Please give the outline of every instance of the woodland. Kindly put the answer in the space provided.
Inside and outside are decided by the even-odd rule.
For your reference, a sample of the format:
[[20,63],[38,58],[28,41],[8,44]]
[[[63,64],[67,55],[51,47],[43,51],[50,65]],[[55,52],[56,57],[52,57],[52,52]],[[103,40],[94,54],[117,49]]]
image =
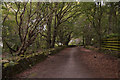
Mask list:
[[75,39],[80,38],[80,42],[76,45],[82,45],[87,46],[89,45],[97,47],[101,50],[101,45],[102,39],[112,35],[119,35],[120,25],[120,3],[118,2],[50,2],[5,2],[3,3],[2,4],[2,21],[3,19],[2,26],[3,24],[2,31],[2,40],[4,45],[2,51],[3,49],[3,53],[8,53],[13,56],[16,55],[23,55],[32,51],[33,52],[40,50],[54,48],[54,47],[66,45],[67,46],[75,43],[76,42],[70,43],[69,43],[71,39]]
[[[102,2],[104,1],[98,2],[29,2],[31,1],[25,2],[16,2],[12,1],[14,2],[2,2],[2,10],[1,8],[2,16],[2,26],[0,29],[2,32],[2,36],[0,36],[0,48],[2,48],[3,77],[8,76],[14,75],[30,67],[40,61],[41,61],[47,56],[54,53],[54,54],[59,52],[60,51],[64,48],[69,47],[75,47],[75,46],[87,48],[92,48],[90,47],[97,49],[98,51],[109,50],[110,52],[113,51],[119,55],[120,49],[120,2]],[[91,56],[92,59],[96,58],[96,56],[92,57]],[[107,60],[106,57],[105,60]],[[112,61],[111,64],[113,63]],[[112,67],[111,70],[113,69]]]

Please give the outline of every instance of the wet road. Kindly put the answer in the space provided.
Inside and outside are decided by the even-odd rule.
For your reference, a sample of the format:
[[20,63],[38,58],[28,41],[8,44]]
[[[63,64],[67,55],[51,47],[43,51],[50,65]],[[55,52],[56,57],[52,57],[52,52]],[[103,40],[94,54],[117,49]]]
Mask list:
[[97,78],[98,76],[93,73],[92,70],[88,69],[87,66],[85,66],[82,62],[80,58],[81,54],[80,56],[81,53],[79,48],[77,47],[73,47],[75,48],[67,48],[56,54],[57,55],[50,56],[44,61],[32,67],[33,68],[25,72],[20,74],[21,77],[30,78]]

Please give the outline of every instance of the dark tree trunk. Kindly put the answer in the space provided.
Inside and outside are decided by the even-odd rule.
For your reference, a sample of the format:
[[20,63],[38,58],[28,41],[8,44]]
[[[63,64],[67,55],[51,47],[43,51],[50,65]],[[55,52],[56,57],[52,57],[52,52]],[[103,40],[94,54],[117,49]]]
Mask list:
[[55,46],[55,42],[57,34],[56,30],[57,31],[56,25],[55,27],[54,25],[54,29],[53,36],[52,43],[51,47],[54,48]]
[[112,18],[111,13],[109,16],[109,26],[108,31],[108,35],[113,32],[111,31],[112,29],[111,30],[112,24],[112,20],[111,22]]
[[67,47],[71,38],[71,33],[70,33],[67,38],[67,42],[66,40],[65,44]]
[[83,34],[83,43],[84,49],[86,47],[85,44],[85,39]]
[[102,34],[101,23],[102,15],[103,13],[101,7],[101,3],[99,7],[100,14],[98,20],[98,28],[99,32],[98,30],[99,34],[98,32],[99,40],[99,50],[101,51],[102,38]]
[[85,36],[85,45],[91,45],[91,37],[92,36],[89,35]]
[[21,46],[21,48],[20,46],[17,52],[16,51],[17,55],[21,55],[22,54],[23,55],[27,48],[27,45],[25,43],[24,41]]
[[16,53],[18,55],[24,54],[22,55],[24,55],[30,45],[33,44],[33,43],[35,40],[37,36],[38,35],[33,35],[35,36],[30,39],[26,41],[23,41],[21,45]]
[[110,3],[111,7],[110,7],[109,18],[109,23],[108,32],[108,36],[111,32],[112,34],[112,29],[111,29],[113,25],[112,24],[112,14],[114,9],[112,7],[113,7],[113,3]]
[[51,26],[52,22],[52,18],[51,16],[48,20],[47,27],[47,47],[48,49],[51,48]]
[[52,48],[56,47],[55,46],[55,42],[57,34],[57,26],[58,28],[57,24],[58,22],[57,23],[57,18],[56,14],[57,16],[57,12],[56,10],[55,14],[54,27],[53,35],[51,47]]

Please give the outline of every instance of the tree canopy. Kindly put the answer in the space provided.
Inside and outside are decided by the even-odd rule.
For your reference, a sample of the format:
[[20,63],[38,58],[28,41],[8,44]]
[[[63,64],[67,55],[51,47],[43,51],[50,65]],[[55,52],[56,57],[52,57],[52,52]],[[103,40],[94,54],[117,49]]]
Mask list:
[[3,22],[2,23],[3,27],[2,28],[2,37],[4,46],[3,47],[3,52],[7,52],[11,54],[12,55],[18,55],[25,54],[31,50],[35,51],[39,49],[46,49],[53,48],[57,46],[67,45],[68,47],[69,42],[73,39],[80,38],[81,40],[81,44],[85,45],[83,46],[90,45],[101,48],[101,40],[109,35],[115,35],[115,34],[119,35],[120,25],[120,4],[117,2],[104,2],[104,4],[100,2],[72,2],[51,2],[53,3],[47,2],[3,2],[2,5],[2,18]]

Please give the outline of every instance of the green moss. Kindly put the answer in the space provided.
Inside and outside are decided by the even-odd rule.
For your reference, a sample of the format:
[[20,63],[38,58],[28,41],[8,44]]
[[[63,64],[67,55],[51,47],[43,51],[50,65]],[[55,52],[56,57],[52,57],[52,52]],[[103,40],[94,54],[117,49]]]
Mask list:
[[42,51],[44,52],[29,54],[30,55],[25,55],[14,57],[8,60],[11,62],[3,63],[2,62],[3,66],[2,69],[3,67],[3,75],[2,73],[3,77],[3,78],[8,77],[10,77],[16,75],[16,74],[21,72],[29,68],[31,68],[31,67],[39,62],[40,62],[46,59],[48,55],[52,55],[57,53],[66,47],[59,47],[55,48],[49,49]]
[[3,64],[4,69],[5,68],[9,66],[9,63],[4,63],[6,64]]

